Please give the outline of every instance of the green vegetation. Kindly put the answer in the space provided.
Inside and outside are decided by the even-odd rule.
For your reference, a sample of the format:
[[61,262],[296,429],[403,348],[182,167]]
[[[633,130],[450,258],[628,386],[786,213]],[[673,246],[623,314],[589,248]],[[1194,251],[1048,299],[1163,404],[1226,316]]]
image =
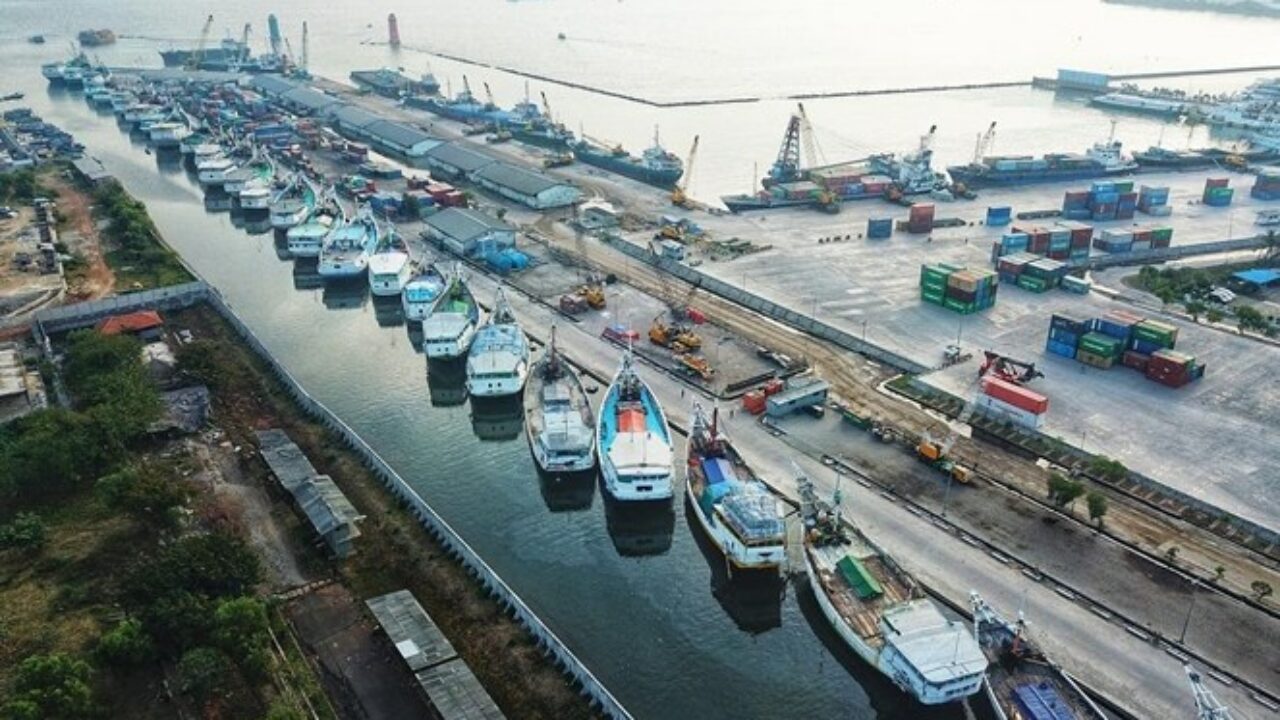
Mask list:
[[1099,479],[1110,482],[1120,482],[1128,478],[1128,469],[1119,461],[1099,455],[1095,455],[1090,460],[1088,467],[1088,472]]
[[1262,313],[1253,307],[1246,305],[1239,305],[1234,308],[1234,313],[1237,319],[1238,326],[1241,331],[1251,331],[1264,334],[1270,337],[1277,335],[1277,330]]
[[40,184],[35,169],[25,169],[18,171],[0,174],[0,204],[29,204],[37,197],[49,195],[49,191]]
[[193,495],[193,491],[188,485],[176,482],[166,472],[167,468],[151,464],[130,467],[99,479],[94,486],[107,507],[127,514],[150,531],[159,532],[176,528],[181,515],[180,510]]
[[88,663],[62,654],[28,656],[18,667],[13,683],[12,698],[0,710],[6,720],[80,720],[92,714],[95,708],[89,683],[91,670]]
[[1250,587],[1254,594],[1256,599],[1260,601],[1271,595],[1274,592],[1272,587],[1268,582],[1257,580],[1252,582]]
[[1090,519],[1092,521],[1100,527],[1108,510],[1108,499],[1104,494],[1098,491],[1089,491],[1086,495],[1086,503]]
[[[1201,314],[1211,323],[1220,322],[1224,317],[1224,312],[1206,302],[1212,289],[1226,282],[1235,271],[1276,264],[1276,257],[1271,257],[1262,262],[1230,264],[1211,267],[1178,267],[1158,269],[1153,266],[1144,266],[1137,275],[1125,279],[1127,283],[1156,295],[1165,304],[1182,302],[1187,312],[1198,322]],[[1237,302],[1230,310],[1236,316],[1239,327],[1242,331],[1252,331],[1273,337],[1280,333],[1255,307]]]
[[104,235],[114,248],[105,254],[105,259],[115,274],[118,287],[130,289],[145,289],[189,282],[192,278],[180,261],[178,255],[162,244],[160,237],[143,204],[130,196],[117,184],[113,183],[96,190],[95,197],[99,210],[109,223]]
[[29,512],[22,512],[16,514],[11,522],[0,525],[0,550],[14,548],[37,552],[46,544],[46,526],[38,514]]
[[1068,478],[1058,473],[1053,473],[1048,480],[1048,499],[1060,508],[1065,508],[1086,493],[1083,483]]

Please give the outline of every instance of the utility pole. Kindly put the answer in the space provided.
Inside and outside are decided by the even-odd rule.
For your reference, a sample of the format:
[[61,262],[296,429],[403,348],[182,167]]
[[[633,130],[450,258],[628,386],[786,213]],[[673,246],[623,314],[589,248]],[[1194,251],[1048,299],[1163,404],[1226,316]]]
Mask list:
[[1192,584],[1191,599],[1178,640],[1179,644],[1184,643],[1186,634],[1192,617],[1196,599],[1196,592],[1199,587],[1199,583],[1193,579]]

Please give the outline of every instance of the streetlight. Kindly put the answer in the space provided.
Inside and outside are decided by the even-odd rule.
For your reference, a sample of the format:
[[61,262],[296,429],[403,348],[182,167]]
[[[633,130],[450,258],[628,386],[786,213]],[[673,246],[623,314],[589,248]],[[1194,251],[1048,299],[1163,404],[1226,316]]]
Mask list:
[[1178,641],[1180,645],[1184,642],[1187,631],[1189,627],[1195,604],[1196,596],[1196,592],[1199,587],[1199,582],[1193,578],[1192,582],[1191,599],[1188,609],[1181,631]]

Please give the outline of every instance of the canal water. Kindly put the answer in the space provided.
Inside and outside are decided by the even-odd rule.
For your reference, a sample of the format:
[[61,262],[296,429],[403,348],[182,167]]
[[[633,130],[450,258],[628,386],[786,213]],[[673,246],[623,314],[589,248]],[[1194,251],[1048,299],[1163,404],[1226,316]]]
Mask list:
[[274,236],[226,209],[228,204],[206,199],[178,161],[165,162],[120,131],[113,116],[96,114],[78,94],[49,92],[31,61],[17,65],[11,44],[0,58],[38,113],[76,135],[147,206],[164,236],[223,296],[303,385],[365,437],[530,604],[638,718],[748,717],[959,718],[959,708],[924,709],[912,703],[840,645],[823,620],[807,590],[775,583],[729,583],[713,550],[695,533],[680,501],[667,510],[627,512],[604,503],[594,477],[563,487],[541,481],[522,437],[518,406],[497,404],[480,405],[462,398],[460,367],[429,367],[391,307],[374,302],[365,291],[337,292],[322,288],[313,272],[280,258]]

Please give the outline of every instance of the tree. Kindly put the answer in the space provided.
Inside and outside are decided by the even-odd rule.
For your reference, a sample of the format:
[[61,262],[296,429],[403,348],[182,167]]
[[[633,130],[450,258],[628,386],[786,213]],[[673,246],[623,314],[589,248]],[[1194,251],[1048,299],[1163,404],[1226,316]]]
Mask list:
[[155,658],[155,647],[150,637],[146,634],[140,621],[133,619],[126,619],[101,637],[95,650],[95,655],[101,665],[109,667],[136,667]]
[[269,639],[268,618],[266,609],[262,602],[253,597],[241,597],[223,601],[215,611],[213,636],[217,646],[250,675],[261,677],[267,669],[268,657],[265,648]]
[[1054,473],[1048,480],[1048,492],[1049,498],[1058,508],[1065,508],[1086,492],[1083,483],[1068,478],[1058,473]]
[[1261,580],[1256,580],[1252,582],[1250,587],[1254,594],[1256,600],[1261,601],[1273,593],[1273,587],[1268,583]]
[[12,521],[4,525],[0,525],[0,550],[10,548],[27,549],[37,553],[46,543],[46,526],[38,514],[27,512],[20,512],[15,515]]
[[215,599],[239,596],[247,593],[260,579],[261,569],[258,558],[241,539],[228,533],[219,531],[202,535],[188,536],[166,547],[153,558],[136,567],[124,580],[124,594],[127,601],[144,605],[155,597],[174,591],[187,591]]
[[127,513],[152,531],[161,531],[173,528],[178,522],[180,509],[190,498],[193,490],[183,479],[168,475],[154,465],[128,468],[99,479],[95,485],[99,495],[108,507]]
[[1090,520],[1101,526],[1108,509],[1108,499],[1104,494],[1095,490],[1087,493],[1086,498],[1086,502]]
[[1100,479],[1112,482],[1118,482],[1124,480],[1128,477],[1128,470],[1121,462],[1100,455],[1096,455],[1090,458],[1089,467],[1089,472]]
[[1200,316],[1206,312],[1207,306],[1203,301],[1193,300],[1186,303],[1185,306],[1186,311],[1191,315],[1194,321],[1198,323]]
[[1240,305],[1234,308],[1234,312],[1236,316],[1239,328],[1243,331],[1248,330],[1265,333],[1271,329],[1269,321],[1256,308],[1246,305]]
[[60,407],[35,412],[16,422],[13,429],[14,439],[5,450],[2,464],[17,495],[27,500],[56,498],[66,494],[93,477],[95,472],[107,459],[96,427],[89,417]]
[[1215,567],[1214,583],[1221,582],[1226,573],[1226,569],[1225,566],[1219,565]]
[[1215,308],[1210,308],[1206,313],[1206,320],[1210,323],[1216,323],[1221,322],[1224,318],[1223,312]]
[[225,656],[216,650],[208,647],[198,647],[183,654],[177,666],[177,671],[182,691],[189,693],[201,703],[206,702],[225,689],[230,677],[230,668]]
[[90,666],[85,662],[60,653],[46,655],[36,655],[29,657],[19,664],[13,682],[13,699],[5,705],[5,715],[17,717],[30,717],[29,712],[33,709],[37,711],[36,717],[51,720],[79,720],[93,714],[94,708],[90,686]]
[[417,221],[421,219],[421,204],[417,196],[410,194],[405,194],[402,210],[403,214],[413,221]]
[[111,392],[98,386],[102,377],[123,372],[143,372],[140,361],[142,347],[138,340],[128,335],[105,335],[93,329],[71,333],[64,368],[64,378],[68,388],[84,405],[95,405],[112,400]]
[[1176,546],[1170,546],[1165,552],[1165,556],[1168,562],[1173,563],[1175,562],[1178,556],[1179,552],[1179,548]]

